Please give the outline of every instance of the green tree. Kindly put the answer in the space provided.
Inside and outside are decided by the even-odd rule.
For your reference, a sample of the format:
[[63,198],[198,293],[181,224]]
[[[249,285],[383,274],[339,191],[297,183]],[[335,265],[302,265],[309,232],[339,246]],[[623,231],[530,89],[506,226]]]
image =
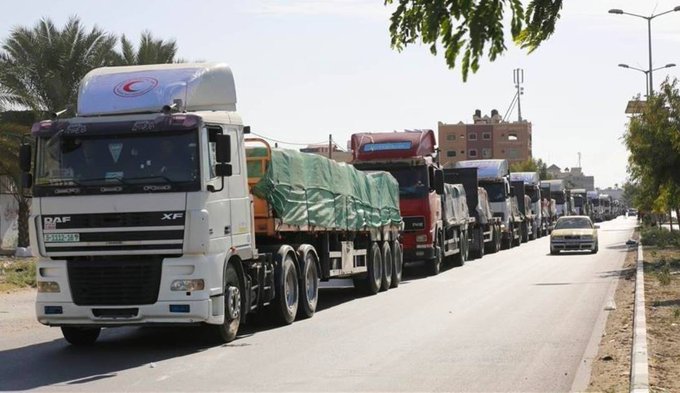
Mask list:
[[639,184],[639,195],[635,200],[639,203],[644,202],[645,207],[651,211],[662,212],[667,212],[673,209],[678,213],[680,209],[680,201],[678,197],[680,190],[680,128],[680,92],[678,88],[678,79],[672,81],[666,80],[658,93],[648,99],[642,113],[631,118],[628,129],[624,135],[624,140],[630,153],[628,169],[631,178]]
[[141,34],[137,51],[133,46],[132,42],[123,35],[121,41],[122,50],[117,61],[118,65],[133,65],[156,64],[182,62],[182,60],[176,58],[178,49],[175,40],[169,40],[155,39],[150,32],[146,31]]
[[0,52],[0,93],[4,104],[31,109],[35,111],[57,111],[69,106],[73,107],[76,102],[79,82],[85,74],[93,68],[112,64],[116,57],[114,50],[117,41],[114,35],[107,33],[96,27],[87,32],[77,17],[71,17],[62,29],[57,28],[49,18],[42,19],[33,28],[17,27],[12,30],[9,37],[3,41]]
[[551,178],[547,171],[547,165],[542,159],[538,158],[538,159],[531,158],[525,161],[512,163],[510,166],[510,172],[538,172],[541,180],[548,180]]
[[480,59],[486,54],[491,62],[506,51],[504,25],[504,14],[509,11],[512,16],[510,20],[510,33],[515,44],[532,52],[553,34],[562,6],[562,0],[529,0],[526,8],[521,0],[385,0],[385,5],[397,3],[397,9],[392,13],[390,26],[391,46],[399,51],[419,41],[428,46],[433,55],[437,54],[439,44],[444,50],[444,57],[449,68],[454,69],[461,55],[460,62],[463,80],[467,80],[469,70],[476,72],[479,68]]
[[28,219],[30,203],[30,199],[22,192],[21,183],[21,172],[19,165],[18,151],[24,136],[28,133],[30,129],[24,125],[0,123],[0,175],[7,176],[10,193],[16,201],[18,206],[18,247],[25,247],[29,245],[28,230]]

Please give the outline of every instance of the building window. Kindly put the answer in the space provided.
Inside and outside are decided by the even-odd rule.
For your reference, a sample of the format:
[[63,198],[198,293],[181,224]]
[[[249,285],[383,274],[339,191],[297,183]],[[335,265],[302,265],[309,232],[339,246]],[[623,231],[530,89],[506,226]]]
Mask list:
[[489,148],[483,148],[482,151],[482,158],[487,159],[493,158],[492,157],[492,150]]
[[475,133],[469,133],[468,136],[468,140],[477,140],[477,134]]
[[464,134],[460,134],[460,138],[463,139],[464,139]]
[[462,150],[461,149],[460,154],[464,155],[466,153],[464,152],[466,151]]
[[487,132],[483,132],[485,133],[482,133],[482,139],[485,140],[491,140],[491,133]]
[[516,133],[509,133],[508,136],[508,140],[511,141],[518,141],[518,134]]
[[468,156],[472,158],[478,157],[477,156],[477,150],[475,149],[470,149],[468,153]]
[[508,149],[507,156],[508,159],[519,159],[520,157],[520,151],[517,149]]
[[448,141],[452,141],[456,139],[456,138],[455,134],[448,134],[446,137],[446,138]]
[[456,151],[452,150],[448,150],[450,151],[447,151],[447,157],[455,157],[456,155]]

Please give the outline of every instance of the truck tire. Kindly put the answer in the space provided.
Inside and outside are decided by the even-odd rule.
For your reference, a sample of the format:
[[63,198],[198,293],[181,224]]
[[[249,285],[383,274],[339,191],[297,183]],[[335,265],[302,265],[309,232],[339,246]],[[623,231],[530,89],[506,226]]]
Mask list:
[[459,252],[453,256],[453,264],[458,267],[463,266],[466,260],[467,260],[466,256],[467,244],[467,237],[464,232],[459,232],[459,244],[458,246]]
[[382,246],[382,254],[381,252],[382,267],[381,291],[387,291],[391,286],[393,271],[393,267],[392,252],[390,247],[389,242],[385,241]]
[[367,253],[367,273],[365,278],[357,278],[353,279],[355,288],[368,295],[373,295],[377,294],[381,287],[382,279],[382,265],[381,250],[377,243],[378,242],[371,242],[371,245]]
[[62,326],[61,329],[63,335],[67,342],[75,346],[89,346],[94,344],[100,335],[101,329],[97,327],[93,328],[81,327],[72,327]]
[[300,258],[301,262],[301,270],[302,272],[299,283],[300,287],[300,300],[298,308],[298,318],[305,319],[310,318],[314,315],[318,302],[319,276],[317,265],[318,260],[317,256],[311,247],[304,251]]
[[536,240],[538,237],[538,225],[534,222],[532,222],[532,234],[530,240]]
[[[483,227],[480,226],[478,229],[477,241],[478,241],[477,249],[474,254],[474,258],[477,259],[482,259],[485,254],[486,249],[485,251],[486,246],[484,240],[484,231]],[[493,240],[493,232],[492,234],[492,242]]]
[[392,257],[393,265],[392,274],[391,287],[394,288],[398,287],[400,283],[402,278],[403,260],[403,253],[402,248],[398,240],[395,240],[392,245]]
[[443,259],[442,256],[443,252],[440,246],[435,246],[435,257],[427,261],[427,266],[429,275],[434,276],[439,274],[441,270],[441,267]]
[[271,302],[272,312],[275,322],[286,325],[293,322],[297,313],[299,302],[299,282],[297,269],[291,254],[286,254],[281,262],[280,269],[276,269],[277,276],[275,280],[276,286],[276,298]]
[[522,241],[522,226],[520,225],[518,229],[518,235],[516,239],[515,239],[514,235],[514,231],[513,230],[512,237],[512,246],[520,246],[520,245]]
[[529,240],[529,233],[528,228],[528,224],[526,221],[522,223],[521,228],[521,235],[520,237],[521,243],[527,243]]
[[[490,227],[491,235],[491,241],[487,243],[484,243],[485,251],[485,253],[492,254],[497,252],[499,248],[499,244],[497,241],[498,236],[496,226],[492,226]],[[483,232],[484,228],[481,228],[482,233]]]
[[224,311],[225,315],[223,324],[217,325],[211,325],[209,326],[213,331],[215,337],[219,342],[226,343],[233,341],[236,337],[240,324],[242,307],[242,299],[241,292],[242,288],[238,272],[232,263],[228,263],[225,272],[224,305]]

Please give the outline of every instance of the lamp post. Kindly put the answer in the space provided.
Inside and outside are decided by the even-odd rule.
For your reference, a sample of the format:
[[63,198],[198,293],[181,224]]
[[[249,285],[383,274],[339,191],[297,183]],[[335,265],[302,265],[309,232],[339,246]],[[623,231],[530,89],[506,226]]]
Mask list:
[[650,16],[645,16],[626,12],[620,9],[610,9],[608,12],[612,14],[623,15],[627,15],[641,18],[647,20],[648,28],[648,47],[649,67],[647,72],[648,78],[648,95],[653,95],[653,80],[652,57],[651,34],[651,21],[655,18],[669,13],[674,12],[680,11],[680,6],[676,6],[676,7],[672,9],[658,14],[654,14]]
[[651,70],[645,70],[627,65],[628,64],[618,64],[619,67],[629,69],[640,71],[644,73],[645,75],[645,81],[647,92],[647,97],[649,97],[650,92],[650,88],[649,79],[651,72],[656,71],[661,69],[674,67],[677,65],[673,63],[669,63],[664,66],[656,68]]

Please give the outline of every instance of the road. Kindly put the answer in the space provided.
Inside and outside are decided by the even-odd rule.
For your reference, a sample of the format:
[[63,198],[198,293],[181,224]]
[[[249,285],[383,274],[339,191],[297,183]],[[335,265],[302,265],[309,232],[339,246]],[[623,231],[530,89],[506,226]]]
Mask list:
[[[126,328],[105,330],[96,346],[89,348],[72,348],[62,339],[59,329],[44,327],[32,321],[23,328],[7,328],[13,315],[25,318],[26,312],[0,305],[0,391],[32,389],[58,391],[503,391],[559,392],[584,389],[589,375],[588,362],[600,339],[608,303],[626,251],[625,241],[629,239],[636,220],[621,218],[601,224],[599,254],[549,256],[548,237],[447,270],[434,277],[424,277],[414,268],[400,287],[375,296],[357,297],[351,288],[324,288],[320,294],[319,310],[313,318],[284,327],[252,326],[231,344],[218,346],[203,339],[199,329],[173,328]],[[33,306],[24,300],[32,294],[23,295],[19,308]]]

